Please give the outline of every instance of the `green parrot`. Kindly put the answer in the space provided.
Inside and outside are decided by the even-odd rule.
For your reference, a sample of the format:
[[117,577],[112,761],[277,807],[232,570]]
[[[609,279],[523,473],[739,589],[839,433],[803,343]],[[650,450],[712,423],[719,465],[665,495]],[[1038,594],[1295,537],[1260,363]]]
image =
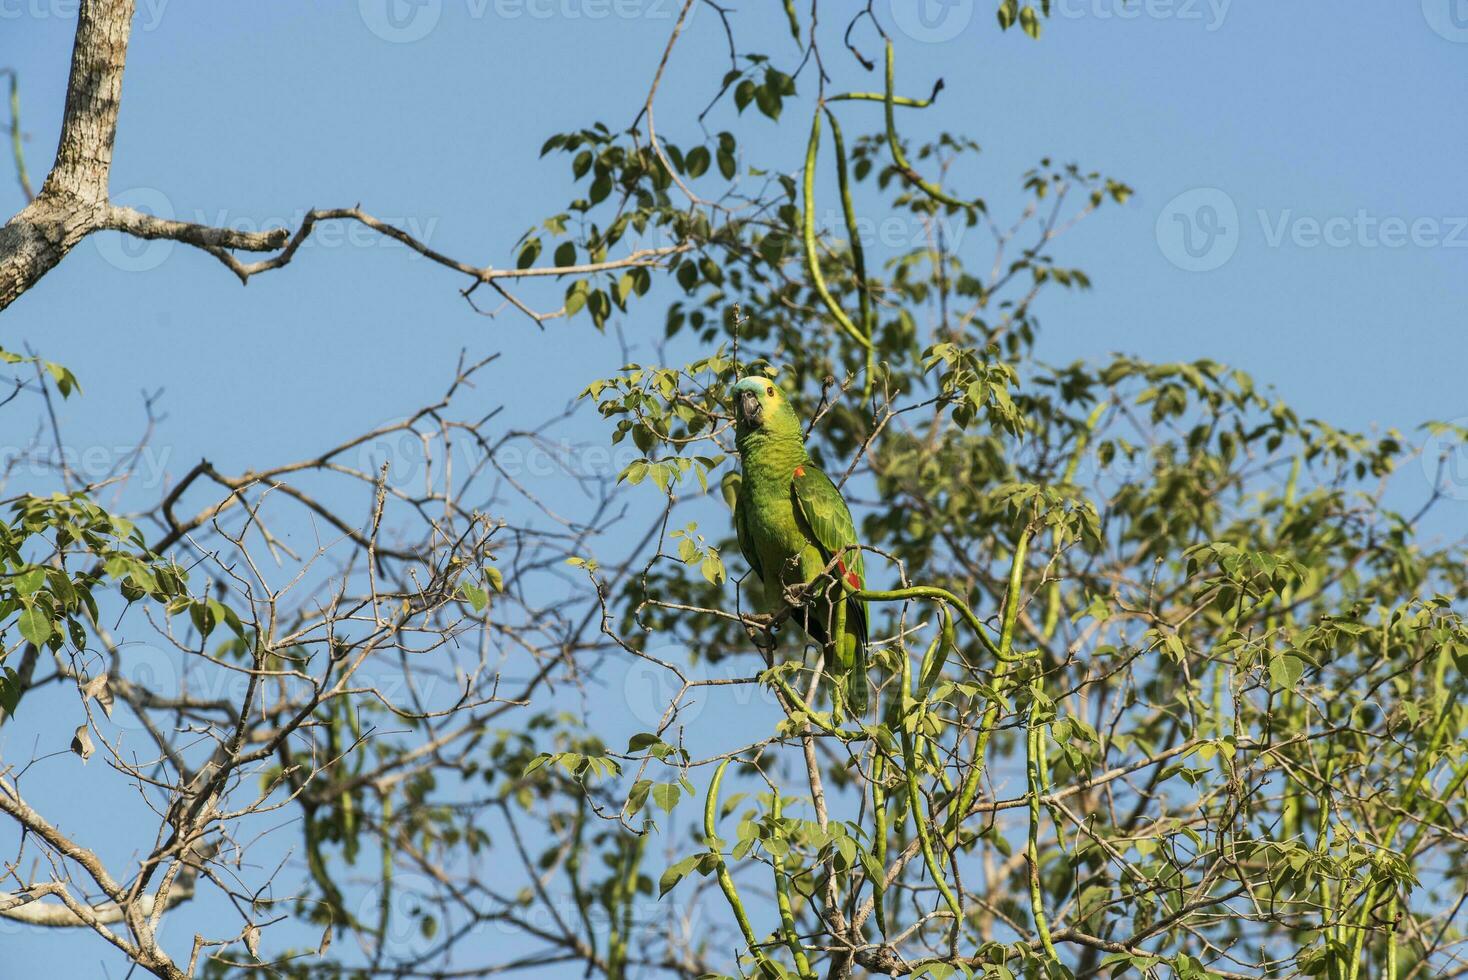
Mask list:
[[866,712],[868,648],[866,602],[845,596],[833,577],[839,576],[851,590],[864,588],[864,563],[850,511],[833,481],[813,464],[806,450],[801,422],[779,388],[765,377],[751,376],[738,381],[733,388],[736,441],[743,472],[734,509],[734,522],[740,551],[762,583],[769,612],[783,610],[786,590],[810,583],[831,565],[830,583],[794,612],[793,618],[824,651],[826,672],[832,681],[836,707],[846,706],[858,716]]

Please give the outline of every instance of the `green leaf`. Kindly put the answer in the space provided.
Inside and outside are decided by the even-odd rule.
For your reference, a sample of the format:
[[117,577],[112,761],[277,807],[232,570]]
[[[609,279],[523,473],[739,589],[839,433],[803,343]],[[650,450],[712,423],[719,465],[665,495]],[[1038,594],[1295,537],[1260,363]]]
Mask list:
[[696,178],[703,175],[708,169],[710,162],[710,152],[706,147],[700,146],[691,150],[686,156],[684,161],[687,174],[691,177]]
[[6,716],[13,716],[15,712],[22,694],[20,679],[17,671],[7,666],[3,668],[3,674],[0,674],[0,709]]
[[216,622],[207,603],[203,602],[194,602],[189,604],[189,614],[194,627],[202,638],[207,638],[214,629]]
[[665,812],[671,812],[681,799],[682,791],[678,783],[658,783],[653,786],[651,793],[654,803]]
[[63,398],[68,398],[73,391],[80,391],[79,384],[71,371],[62,365],[47,361],[44,366],[54,379]]
[[637,752],[662,742],[661,738],[657,734],[645,732],[636,734],[629,739],[627,750],[628,753]]
[[53,623],[48,613],[37,604],[26,605],[20,615],[18,623],[19,631],[24,639],[38,647],[44,645],[52,636],[54,629]]
[[635,815],[641,811],[645,805],[652,784],[650,780],[642,779],[635,782],[628,796],[627,805],[629,815]]
[[1276,653],[1269,659],[1269,672],[1272,684],[1275,689],[1286,690],[1293,690],[1303,675],[1307,665],[1304,659],[1289,653]]
[[734,98],[737,111],[741,113],[755,97],[757,87],[752,79],[745,79],[735,87]]
[[649,469],[649,462],[644,459],[638,459],[630,463],[619,476],[618,482],[626,481],[631,485],[637,485],[646,477]]
[[541,241],[537,236],[527,241],[520,251],[517,258],[517,268],[522,270],[531,267],[540,253],[542,246]]
[[14,591],[19,595],[26,596],[33,594],[45,584],[46,572],[44,568],[37,567],[15,576],[13,580]]
[[1020,10],[1019,19],[1023,31],[1033,39],[1039,39],[1041,32],[1041,22],[1034,7],[1027,5]]
[[473,609],[477,612],[481,612],[488,606],[488,594],[484,589],[470,583],[463,583],[459,586],[461,595],[469,601]]
[[679,861],[668,867],[660,877],[659,882],[659,899],[673,888],[691,871],[697,866],[703,855],[694,855]]
[[610,175],[603,174],[594,180],[589,191],[589,198],[590,204],[595,205],[604,199],[610,194],[613,184]]

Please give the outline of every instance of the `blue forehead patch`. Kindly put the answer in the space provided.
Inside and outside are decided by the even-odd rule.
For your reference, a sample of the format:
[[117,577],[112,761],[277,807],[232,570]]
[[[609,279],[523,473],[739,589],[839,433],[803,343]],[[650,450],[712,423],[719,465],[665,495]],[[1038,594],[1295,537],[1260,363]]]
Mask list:
[[758,393],[762,391],[771,384],[770,379],[760,376],[749,376],[740,380],[733,386],[732,391],[737,392],[752,391]]

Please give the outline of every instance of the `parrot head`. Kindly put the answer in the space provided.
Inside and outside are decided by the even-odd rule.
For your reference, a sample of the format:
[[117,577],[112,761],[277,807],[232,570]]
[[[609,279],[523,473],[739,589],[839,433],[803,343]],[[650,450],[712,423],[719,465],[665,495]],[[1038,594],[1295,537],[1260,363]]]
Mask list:
[[780,388],[764,376],[749,376],[738,381],[732,388],[734,414],[737,434],[749,434],[758,431],[774,434],[788,431],[798,435],[800,431],[799,421]]

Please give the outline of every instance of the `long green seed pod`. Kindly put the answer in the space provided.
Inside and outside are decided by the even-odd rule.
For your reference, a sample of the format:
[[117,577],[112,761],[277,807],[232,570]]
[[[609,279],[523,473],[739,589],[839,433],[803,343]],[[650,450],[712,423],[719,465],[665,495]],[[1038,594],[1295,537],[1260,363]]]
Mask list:
[[[1448,723],[1456,713],[1450,710],[1443,710],[1430,740],[1431,750],[1423,754],[1410,781],[1402,803],[1381,841],[1381,848],[1391,848],[1406,816],[1414,811],[1421,789],[1437,758],[1437,751],[1448,731]],[[1358,980],[1362,951],[1371,913],[1381,900],[1385,888],[1369,877],[1354,896],[1341,902],[1342,911],[1348,909],[1364,896],[1354,927],[1354,934],[1351,944],[1351,965],[1347,980]],[[1402,857],[1410,862],[1418,845],[1447,800],[1451,799],[1468,781],[1468,757],[1460,765],[1437,803],[1421,816],[1416,831],[1401,851]]]
[[824,720],[788,683],[784,678],[774,673],[768,673],[767,676],[794,708],[805,715],[810,724],[826,734],[846,742],[857,742],[869,739],[870,735],[866,731],[844,729]]
[[956,921],[962,922],[962,911],[959,903],[944,875],[927,828],[927,821],[917,780],[916,769],[917,764],[911,733],[903,733],[903,745],[906,788],[909,808],[924,860],[929,872]]
[[925,653],[920,666],[917,697],[918,701],[925,701],[946,665],[948,654],[956,645],[952,618],[945,605],[940,610],[940,629],[938,635]]
[[986,211],[983,200],[965,201],[952,196],[936,185],[924,179],[908,161],[902,149],[896,130],[894,108],[898,102],[894,92],[894,50],[890,39],[885,48],[885,91],[884,98],[887,139],[894,164],[907,180],[934,200],[947,205],[972,210]]
[[716,819],[719,791],[724,773],[731,760],[726,758],[717,767],[712,778],[706,799],[704,813],[704,830],[707,844],[716,861],[716,876],[721,890],[730,906],[745,942],[764,975],[773,979],[779,977],[779,970],[768,958],[760,946],[723,856],[716,832]]
[[823,303],[841,328],[860,346],[867,348],[871,346],[871,340],[864,336],[830,293],[821,270],[816,244],[815,227],[815,195],[814,190],[817,158],[820,140],[822,108],[818,106],[813,115],[810,138],[807,149],[803,178],[803,201],[802,234],[808,273],[813,286]]
[[882,602],[915,599],[927,599],[947,603],[957,609],[963,618],[988,652],[1001,661],[1016,662],[1031,659],[1038,655],[1038,651],[1029,651],[1019,654],[1001,648],[1000,644],[990,637],[983,624],[964,601],[948,590],[934,586],[912,586],[889,590],[851,590],[848,595],[859,600]]
[[[1094,407],[1081,430],[1061,478],[1061,484],[1072,484],[1081,459],[1088,448],[1096,427],[1110,403],[1104,400]],[[1057,580],[1051,583],[1048,590],[1045,616],[1042,630],[1044,637],[1048,640],[1052,638],[1058,625],[1061,609],[1061,582]],[[1052,540],[1059,544],[1059,528],[1052,532]]]
[[[800,977],[804,980],[814,980],[815,974],[811,969],[807,955],[797,933],[790,896],[788,877],[785,872],[783,857],[771,849],[775,888],[783,938],[791,953]],[[771,815],[776,834],[780,834],[781,802],[778,789],[773,789],[772,796]]]
[[1059,964],[1058,954],[1054,946],[1045,909],[1039,871],[1038,839],[1040,823],[1041,799],[1045,789],[1041,756],[1043,751],[1042,740],[1045,736],[1040,726],[1035,724],[1035,703],[1031,703],[1027,734],[1027,755],[1026,766],[1029,784],[1029,822],[1026,857],[1029,868],[1029,883],[1032,915],[1043,947],[1049,960],[1053,963]]
[[885,908],[885,881],[882,875],[886,874],[887,856],[887,804],[884,785],[886,761],[881,744],[875,744],[871,773],[871,787],[874,821],[874,856],[881,873],[873,879],[873,907],[879,931],[884,939],[887,935]]
[[784,0],[784,9],[787,17],[787,21],[790,32],[798,47],[802,47],[800,22],[795,7],[794,0]]
[[[917,757],[913,734],[908,729],[908,720],[904,711],[900,724],[904,769],[904,775],[909,814],[919,841],[922,855],[929,873],[954,917],[955,925],[960,924],[963,918],[961,906],[943,873],[942,867],[937,858],[927,826],[927,820],[917,779]],[[905,702],[911,689],[911,669],[909,659],[905,656],[900,659],[902,664],[900,680]]]
[[851,195],[847,159],[843,135],[835,114],[827,106],[826,114],[831,124],[840,196],[852,257],[863,332],[868,340],[866,347],[866,373],[864,396],[870,398],[875,370],[875,333],[876,317],[867,282],[864,249],[857,226],[855,211]]
[[[869,92],[849,92],[825,97],[825,102],[846,101],[862,101],[885,102],[889,99],[885,93]],[[895,107],[920,108],[927,108],[933,104],[933,98],[917,99],[908,97],[894,96],[890,100]]]
[[[1016,542],[1005,597],[1005,606],[998,653],[1000,662],[994,673],[993,682],[996,690],[1002,687],[1008,664],[1016,659],[1012,654],[1015,624],[1017,620],[1024,569],[1029,543],[1030,533],[1027,529]],[[999,706],[997,698],[990,698],[981,718],[975,740],[974,753],[956,805],[951,812],[948,822],[949,839],[956,839],[959,828],[978,791],[984,767],[987,746],[998,719]]]

